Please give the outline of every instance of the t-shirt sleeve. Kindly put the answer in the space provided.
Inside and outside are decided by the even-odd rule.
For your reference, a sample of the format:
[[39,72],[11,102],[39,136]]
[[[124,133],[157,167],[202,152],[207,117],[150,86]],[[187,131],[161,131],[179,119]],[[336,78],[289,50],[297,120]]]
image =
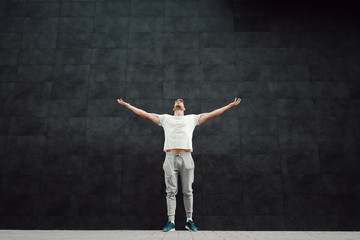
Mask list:
[[165,118],[165,114],[158,114],[158,115],[160,122],[158,126],[163,126],[164,118]]
[[195,125],[199,125],[199,122],[198,122],[201,114],[195,114],[194,117]]

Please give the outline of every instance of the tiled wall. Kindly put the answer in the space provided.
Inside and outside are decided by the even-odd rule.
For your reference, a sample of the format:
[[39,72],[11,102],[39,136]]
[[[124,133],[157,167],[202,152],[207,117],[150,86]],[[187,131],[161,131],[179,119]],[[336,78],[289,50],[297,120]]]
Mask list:
[[[141,118],[116,102],[120,98],[148,112],[172,114],[173,101],[179,97],[185,100],[186,114],[208,112],[227,105],[237,97],[242,98],[241,104],[195,128],[193,139],[195,168],[194,197],[194,221],[200,230],[360,230],[360,168],[359,164],[360,108],[359,75],[360,54],[357,10],[343,1],[337,5],[324,1],[308,2],[304,1],[226,0],[118,0],[109,1],[25,0],[11,1],[1,0],[0,6],[0,229],[161,229],[167,222],[164,176],[162,170],[164,130],[147,119]],[[183,228],[185,214],[180,186],[177,198],[176,221],[178,230]]]

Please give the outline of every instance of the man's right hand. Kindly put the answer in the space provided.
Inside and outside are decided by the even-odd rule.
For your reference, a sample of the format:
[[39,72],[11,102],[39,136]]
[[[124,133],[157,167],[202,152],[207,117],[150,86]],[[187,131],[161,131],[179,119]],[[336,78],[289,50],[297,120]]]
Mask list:
[[116,100],[118,101],[117,102],[122,105],[127,107],[128,105],[128,103],[124,102],[121,98]]

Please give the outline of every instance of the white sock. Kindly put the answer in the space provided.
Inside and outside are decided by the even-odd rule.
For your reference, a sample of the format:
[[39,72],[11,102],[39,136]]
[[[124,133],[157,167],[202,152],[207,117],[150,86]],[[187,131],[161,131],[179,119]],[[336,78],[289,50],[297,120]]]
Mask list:
[[190,219],[192,222],[192,218],[187,218],[186,222],[188,222]]

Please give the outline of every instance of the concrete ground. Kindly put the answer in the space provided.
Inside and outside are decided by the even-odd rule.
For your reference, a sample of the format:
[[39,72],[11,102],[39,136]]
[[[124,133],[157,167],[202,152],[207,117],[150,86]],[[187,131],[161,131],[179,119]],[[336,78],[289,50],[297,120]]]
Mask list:
[[131,240],[137,240],[182,239],[189,239],[210,240],[221,239],[260,240],[264,239],[285,240],[295,240],[299,239],[304,240],[360,240],[360,231],[205,231],[191,232],[184,230],[180,230],[173,232],[166,232],[150,230],[0,230],[0,240],[65,240],[63,239],[70,240],[116,240],[122,239]]

